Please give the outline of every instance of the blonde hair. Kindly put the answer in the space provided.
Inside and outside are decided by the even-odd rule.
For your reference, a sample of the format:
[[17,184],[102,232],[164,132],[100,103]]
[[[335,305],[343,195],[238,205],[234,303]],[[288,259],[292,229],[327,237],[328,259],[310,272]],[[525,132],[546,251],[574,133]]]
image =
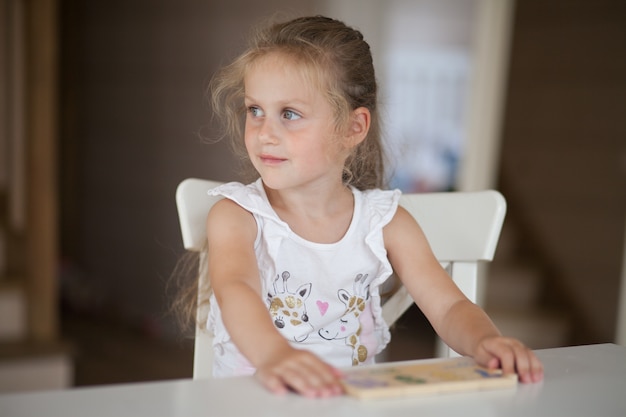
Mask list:
[[382,147],[380,123],[377,105],[377,85],[370,48],[359,31],[349,27],[340,21],[321,16],[302,17],[258,29],[252,33],[247,50],[214,76],[209,86],[213,113],[223,124],[223,137],[229,137],[235,153],[241,161],[248,180],[256,176],[247,155],[243,141],[243,127],[245,118],[244,91],[244,77],[248,69],[260,58],[272,53],[278,53],[300,66],[307,76],[324,94],[335,111],[335,122],[337,129],[347,123],[352,111],[360,107],[366,107],[371,115],[371,125],[367,136],[363,142],[356,147],[345,163],[343,178],[345,184],[352,185],[361,190],[382,187],[384,180],[384,156]]

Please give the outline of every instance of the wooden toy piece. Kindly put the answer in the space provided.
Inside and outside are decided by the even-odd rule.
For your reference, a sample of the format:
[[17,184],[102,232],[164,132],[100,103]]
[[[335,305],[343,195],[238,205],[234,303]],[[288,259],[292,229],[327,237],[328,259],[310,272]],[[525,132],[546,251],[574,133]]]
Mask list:
[[516,387],[518,377],[514,374],[505,375],[499,370],[491,370],[477,365],[473,359],[464,357],[450,359],[414,362],[398,362],[351,368],[344,371],[343,385],[347,394],[360,399],[372,399],[407,396],[428,395],[443,393],[507,388]]

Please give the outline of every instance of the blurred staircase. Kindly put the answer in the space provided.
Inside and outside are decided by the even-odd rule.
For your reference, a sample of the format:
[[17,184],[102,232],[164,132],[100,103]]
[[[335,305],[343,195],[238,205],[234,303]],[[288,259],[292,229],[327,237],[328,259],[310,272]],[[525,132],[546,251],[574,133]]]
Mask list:
[[547,269],[542,267],[524,241],[520,228],[508,216],[504,224],[494,259],[489,265],[486,274],[486,287],[484,297],[484,308],[504,335],[518,338],[529,347],[537,349],[565,346],[569,344],[572,327],[572,321],[565,309],[556,303],[552,304],[545,302],[546,284],[550,278]]
[[8,392],[59,389],[71,386],[73,369],[70,349],[65,343],[54,341],[37,341],[30,338],[28,332],[27,307],[27,297],[21,281],[11,280],[0,275],[0,394]]

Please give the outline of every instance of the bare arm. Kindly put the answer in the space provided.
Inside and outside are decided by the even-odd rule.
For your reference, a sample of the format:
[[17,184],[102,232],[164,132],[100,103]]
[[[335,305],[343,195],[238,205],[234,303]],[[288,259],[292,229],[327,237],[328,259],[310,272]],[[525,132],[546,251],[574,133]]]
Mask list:
[[450,278],[434,256],[425,236],[417,223],[407,211],[399,207],[397,213],[384,230],[384,240],[390,261],[395,271],[419,307],[424,313],[442,339],[457,352],[473,357],[481,364],[492,367],[501,366],[504,372],[518,372],[523,382],[540,381],[542,374],[542,366],[532,351],[526,348],[517,340],[503,337],[493,323],[482,309],[467,299]]
[[217,302],[220,307],[224,324],[236,346],[257,370],[257,376],[266,387],[279,394],[290,388],[308,396],[323,396],[341,393],[336,371],[309,352],[292,348],[287,341],[277,330],[272,322],[262,298],[260,280],[254,248],[257,229],[256,223],[251,214],[230,200],[224,199],[215,204],[207,219],[207,226],[209,274]]

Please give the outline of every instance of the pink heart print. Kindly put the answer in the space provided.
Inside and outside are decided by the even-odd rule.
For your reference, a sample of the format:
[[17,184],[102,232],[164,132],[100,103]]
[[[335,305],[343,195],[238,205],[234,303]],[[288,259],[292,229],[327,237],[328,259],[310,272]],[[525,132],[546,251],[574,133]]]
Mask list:
[[325,315],[326,312],[328,308],[329,304],[328,302],[323,302],[317,299],[316,304],[322,316]]

